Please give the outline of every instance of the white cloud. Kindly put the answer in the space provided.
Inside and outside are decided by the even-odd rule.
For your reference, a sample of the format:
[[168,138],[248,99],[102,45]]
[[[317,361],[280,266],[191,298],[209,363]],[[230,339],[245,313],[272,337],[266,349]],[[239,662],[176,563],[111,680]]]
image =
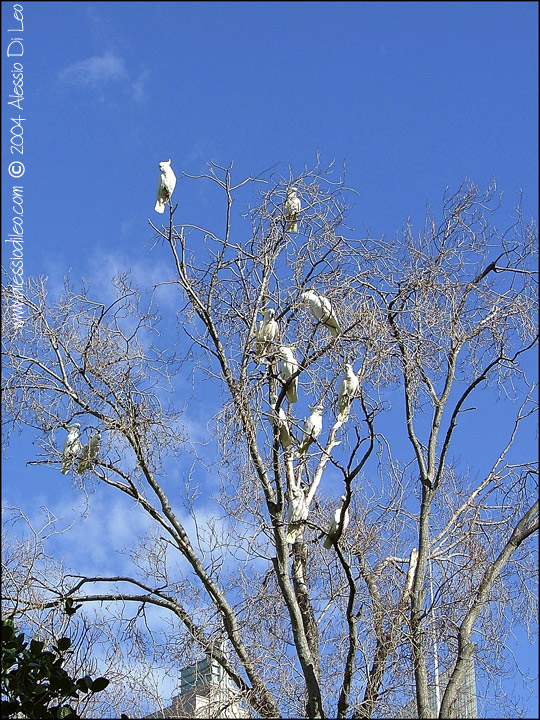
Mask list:
[[65,84],[102,90],[105,84],[121,84],[123,88],[131,92],[133,97],[138,103],[144,99],[144,86],[148,73],[144,69],[137,78],[133,78],[126,67],[125,59],[111,52],[106,52],[101,55],[95,55],[89,58],[74,63],[61,70],[58,75],[59,81]]
[[59,73],[59,80],[79,85],[95,85],[110,81],[117,81],[127,78],[128,74],[125,67],[125,63],[123,59],[108,52],[100,56],[94,56],[70,65]]

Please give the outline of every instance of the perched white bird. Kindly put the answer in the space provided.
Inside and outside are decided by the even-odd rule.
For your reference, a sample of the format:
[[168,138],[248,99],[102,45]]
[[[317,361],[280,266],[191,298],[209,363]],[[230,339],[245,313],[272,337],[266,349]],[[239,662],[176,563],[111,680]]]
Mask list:
[[79,459],[77,470],[79,474],[83,473],[92,466],[97,459],[99,452],[101,437],[99,432],[95,432],[91,437],[88,443],[83,446],[81,452]]
[[64,444],[62,459],[61,474],[68,474],[71,465],[81,450],[81,443],[79,439],[79,435],[80,423],[73,423],[66,427],[69,432]]
[[305,420],[302,440],[298,449],[298,455],[301,456],[306,454],[308,448],[318,437],[322,429],[322,419],[323,405],[318,405],[314,407],[309,407],[312,411],[310,417]]
[[344,372],[339,386],[338,395],[338,412],[337,417],[338,421],[345,422],[349,418],[351,403],[358,389],[359,383],[358,378],[354,372],[351,364],[345,364]]
[[[342,508],[346,498],[345,496],[341,496],[339,503],[334,513],[334,516],[327,532],[327,536],[323,546],[327,549],[330,549],[334,542],[339,526]],[[342,535],[344,533],[349,523],[349,514],[347,509],[343,519]]]
[[277,414],[274,407],[270,414],[270,420],[273,425],[278,427],[281,444],[284,449],[288,448],[291,444],[292,440],[289,425],[286,414],[282,406]]
[[301,299],[303,303],[308,304],[315,318],[327,327],[335,338],[341,331],[329,299],[312,291],[302,292]]
[[288,222],[287,231],[297,233],[298,224],[297,223],[298,217],[301,207],[301,202],[297,195],[297,187],[291,187],[287,189],[287,194],[284,206],[285,215]]
[[[281,346],[279,352],[280,356],[279,367],[279,378],[285,386],[292,376],[298,369],[298,362],[294,356],[292,350],[287,346]],[[286,393],[289,403],[294,403],[298,401],[297,393],[298,377],[295,377],[288,386]]]
[[291,487],[289,492],[288,507],[288,527],[287,542],[291,544],[295,542],[298,531],[301,529],[303,522],[307,519],[308,513],[308,509],[306,501],[306,488],[302,484],[298,487]]
[[171,158],[167,161],[159,162],[160,175],[157,192],[157,200],[155,206],[155,211],[162,214],[164,211],[166,203],[171,199],[176,183],[176,177],[174,172],[171,167]]
[[270,308],[262,312],[263,316],[263,320],[259,323],[256,336],[256,355],[258,359],[260,359],[269,352],[271,345],[275,340],[278,334],[278,325],[275,319],[275,310]]

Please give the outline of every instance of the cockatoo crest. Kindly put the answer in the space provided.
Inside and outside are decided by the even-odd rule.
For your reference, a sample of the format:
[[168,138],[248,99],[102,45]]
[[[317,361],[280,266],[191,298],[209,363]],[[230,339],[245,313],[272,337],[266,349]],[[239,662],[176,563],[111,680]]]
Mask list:
[[161,214],[164,212],[166,203],[170,201],[176,184],[176,177],[174,172],[171,167],[171,158],[167,161],[159,162],[160,176],[158,183],[157,196],[155,207],[155,211]]

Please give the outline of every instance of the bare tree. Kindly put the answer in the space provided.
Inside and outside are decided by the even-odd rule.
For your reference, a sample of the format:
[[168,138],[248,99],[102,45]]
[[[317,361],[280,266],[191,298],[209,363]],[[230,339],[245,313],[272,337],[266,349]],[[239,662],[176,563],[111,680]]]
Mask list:
[[[143,716],[149,697],[157,705],[160,699],[156,691],[157,676],[147,657],[148,653],[140,633],[131,631],[128,638],[123,637],[123,622],[116,622],[117,603],[106,609],[76,604],[68,595],[74,581],[63,563],[47,553],[46,547],[51,538],[63,534],[68,535],[69,527],[61,526],[60,521],[45,510],[41,527],[34,528],[29,518],[17,508],[4,505],[3,512],[5,529],[2,538],[2,611],[15,614],[19,628],[23,629],[27,638],[41,638],[49,649],[55,646],[62,637],[70,637],[71,646],[66,658],[65,668],[72,677],[96,676],[103,668],[113,687],[100,692],[100,696],[87,695],[69,700],[79,716],[92,717],[120,717],[124,708],[130,708],[131,716]],[[52,601],[51,587],[57,587],[54,596],[65,594],[67,599],[65,605]],[[18,526],[17,533],[13,532],[12,526]]]
[[[537,467],[533,450],[519,441],[536,414],[535,384],[529,370],[537,341],[536,226],[523,220],[519,206],[512,224],[501,233],[490,221],[499,204],[494,185],[482,194],[470,181],[445,198],[439,221],[430,210],[421,233],[408,224],[394,239],[355,237],[345,223],[352,191],[328,169],[317,167],[289,180],[250,178],[234,184],[231,168],[210,164],[207,174],[183,178],[210,184],[221,192],[225,218],[219,229],[190,224],[182,208],[169,204],[169,225],[154,225],[152,253],[169,253],[172,275],[145,295],[132,286],[128,273],[115,279],[116,299],[105,304],[67,283],[58,302],[49,303],[44,279],[30,279],[25,297],[27,320],[20,330],[10,326],[11,290],[5,288],[4,391],[6,430],[34,427],[43,452],[31,462],[60,466],[61,452],[53,433],[77,420],[84,438],[99,429],[102,439],[98,459],[80,475],[72,468],[75,486],[82,490],[96,482],[124,495],[152,519],[154,528],[132,553],[133,573],[125,576],[77,576],[69,586],[49,584],[43,606],[114,600],[127,630],[147,633],[149,653],[181,665],[197,651],[213,656],[229,674],[254,716],[358,717],[391,716],[415,693],[419,718],[434,717],[429,688],[434,684],[432,642],[437,640],[437,663],[450,677],[437,714],[450,718],[470,659],[495,679],[511,659],[506,643],[514,623],[533,629],[536,571],[531,536],[538,528]],[[491,455],[467,443],[463,435],[485,419],[472,403],[501,396],[516,408],[506,441]],[[203,452],[189,437],[182,423],[200,397],[212,416],[212,447]],[[360,381],[347,418],[338,419],[338,387],[348,362]],[[165,322],[176,327],[177,339],[172,342],[157,309],[162,284],[177,288],[179,313]],[[176,631],[159,642],[141,619],[150,606],[170,613]],[[305,453],[297,453],[309,407],[323,406],[323,428]],[[206,473],[210,488],[217,474],[220,484],[211,518],[200,521],[200,486]],[[291,231],[282,205],[292,184],[301,200],[296,233]],[[323,549],[323,539],[341,495],[346,498],[331,549]],[[290,506],[303,497],[307,509],[288,540]],[[186,397],[178,372],[189,370],[193,396],[181,413],[178,400]],[[260,323],[271,307],[278,334],[267,342]],[[319,297],[322,309],[318,316],[302,296],[309,290]],[[298,362],[287,375],[282,367],[284,345]],[[232,212],[234,200],[254,203],[240,219]],[[170,482],[179,466],[184,472],[181,510],[178,484]]]

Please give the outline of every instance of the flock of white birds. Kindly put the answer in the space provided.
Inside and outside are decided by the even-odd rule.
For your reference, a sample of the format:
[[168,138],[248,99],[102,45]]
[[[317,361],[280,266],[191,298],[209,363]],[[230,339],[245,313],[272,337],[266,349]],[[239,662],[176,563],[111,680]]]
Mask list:
[[[95,432],[83,447],[80,440],[80,423],[73,423],[67,426],[68,434],[63,447],[61,473],[66,475],[77,458],[77,472],[82,474],[97,461],[100,447],[100,432]],[[288,489],[288,526],[287,541],[292,545],[308,516],[307,487],[302,483]],[[299,365],[290,346],[280,344],[278,352],[278,377],[285,388],[289,405],[298,402],[298,385]],[[274,308],[267,308],[262,311],[263,318],[258,325],[255,340],[255,356],[258,362],[264,362],[269,355],[273,355],[273,345],[278,340],[279,330]],[[309,307],[315,319],[326,327],[335,338],[342,332],[329,299],[310,290],[301,294],[301,302]],[[337,403],[337,422],[346,422],[349,417],[351,405],[358,389],[359,382],[351,364],[347,363],[339,384]],[[158,183],[155,211],[163,215],[167,203],[172,204],[172,197],[176,184],[176,177],[170,159],[159,163],[160,176]],[[312,413],[304,422],[302,437],[297,450],[298,458],[304,458],[309,448],[318,438],[322,430],[323,405],[308,406]],[[288,232],[297,233],[301,203],[296,187],[288,187],[283,208]],[[346,509],[341,523],[342,508],[347,498],[342,495],[327,532],[324,547],[329,549],[349,525],[349,515]],[[279,428],[280,441],[284,449],[290,449],[293,440],[285,410],[281,406],[277,414],[273,408],[269,416],[271,423]]]

